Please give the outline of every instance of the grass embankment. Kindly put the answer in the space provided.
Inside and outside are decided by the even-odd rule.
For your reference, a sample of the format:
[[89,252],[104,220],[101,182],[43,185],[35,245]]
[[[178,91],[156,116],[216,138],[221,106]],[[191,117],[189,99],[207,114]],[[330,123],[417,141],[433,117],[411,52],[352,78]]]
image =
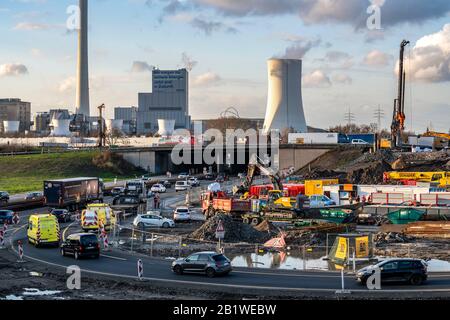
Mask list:
[[103,153],[96,151],[84,151],[82,152],[75,152],[48,154],[19,156],[14,156],[0,157],[0,190],[9,192],[10,194],[23,193],[29,191],[43,190],[43,180],[80,177],[96,177],[103,178],[105,182],[111,181],[115,179],[127,179],[142,175],[142,171],[125,161],[120,157],[111,154],[107,152]]

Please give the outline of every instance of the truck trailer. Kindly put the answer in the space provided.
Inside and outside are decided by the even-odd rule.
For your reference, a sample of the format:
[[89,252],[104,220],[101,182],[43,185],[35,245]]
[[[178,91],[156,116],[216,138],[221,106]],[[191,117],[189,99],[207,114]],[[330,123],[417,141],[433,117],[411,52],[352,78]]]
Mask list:
[[95,178],[84,177],[82,178],[75,178],[44,181],[44,191],[45,205],[54,208],[60,208],[76,210],[83,208],[88,204],[97,201],[104,201],[99,179]]

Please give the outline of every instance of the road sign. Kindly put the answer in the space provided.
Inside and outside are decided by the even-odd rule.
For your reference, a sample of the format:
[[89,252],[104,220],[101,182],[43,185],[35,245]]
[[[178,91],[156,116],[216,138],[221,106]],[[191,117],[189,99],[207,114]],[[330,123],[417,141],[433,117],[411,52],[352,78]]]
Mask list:
[[217,227],[216,232],[216,238],[220,240],[223,240],[225,237],[225,231],[222,220],[220,220]]

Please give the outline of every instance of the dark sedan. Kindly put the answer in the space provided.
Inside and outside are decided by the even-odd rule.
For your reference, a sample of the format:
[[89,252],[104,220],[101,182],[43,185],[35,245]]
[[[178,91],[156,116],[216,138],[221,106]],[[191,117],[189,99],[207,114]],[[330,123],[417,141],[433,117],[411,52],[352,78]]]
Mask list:
[[190,255],[187,259],[179,259],[173,262],[172,269],[175,273],[180,275],[184,273],[202,273],[206,275],[211,278],[217,275],[225,275],[229,274],[232,270],[231,261],[226,257],[222,254],[218,254],[215,252],[201,252]]
[[58,220],[58,222],[70,222],[71,220],[71,215],[69,211],[64,209],[53,209],[51,212],[51,214],[55,216]]
[[10,198],[9,194],[8,193],[4,191],[0,191],[0,204],[7,204],[9,202]]
[[3,226],[4,223],[13,224],[13,220],[14,212],[10,210],[0,210],[0,224],[2,224]]

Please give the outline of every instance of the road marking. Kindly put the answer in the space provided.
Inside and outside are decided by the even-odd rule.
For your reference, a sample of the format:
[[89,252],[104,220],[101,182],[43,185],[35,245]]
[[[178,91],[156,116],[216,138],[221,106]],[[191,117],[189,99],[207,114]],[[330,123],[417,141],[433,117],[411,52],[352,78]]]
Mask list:
[[123,261],[127,261],[127,259],[113,256],[106,255],[104,254],[100,254],[100,256],[107,258],[118,260]]
[[73,221],[75,222],[70,223],[64,230],[62,234],[62,240],[65,241],[65,237],[66,233],[68,230],[68,229],[72,227],[72,225],[77,221]]
[[[241,271],[234,270],[233,273],[251,274],[262,275],[275,275],[279,276],[298,277],[310,277],[311,275],[312,274],[305,275],[307,274],[299,274],[277,273],[261,272]],[[314,277],[323,278],[340,278],[340,272],[338,276],[338,274],[334,275],[313,275]],[[353,277],[348,275],[345,277]],[[316,273],[320,273],[319,271]]]
[[[265,290],[293,291],[300,292],[331,292],[335,293],[337,289],[305,288],[270,287],[264,286],[259,286],[227,284],[222,284],[206,282],[201,282],[177,280],[143,277],[142,279],[149,281],[156,282],[183,284],[198,285],[205,286],[205,285],[217,287],[237,288]],[[417,289],[401,290],[397,289],[387,290],[373,290],[353,289],[349,290],[352,292],[365,293],[412,293],[435,292],[450,292],[450,288],[446,289]],[[80,270],[87,273],[130,279],[137,279],[137,277],[128,275],[117,274],[95,271],[87,269],[82,269]],[[55,263],[49,262],[25,255],[23,256],[32,260],[66,269],[66,266]],[[13,251],[17,252],[13,246]]]

